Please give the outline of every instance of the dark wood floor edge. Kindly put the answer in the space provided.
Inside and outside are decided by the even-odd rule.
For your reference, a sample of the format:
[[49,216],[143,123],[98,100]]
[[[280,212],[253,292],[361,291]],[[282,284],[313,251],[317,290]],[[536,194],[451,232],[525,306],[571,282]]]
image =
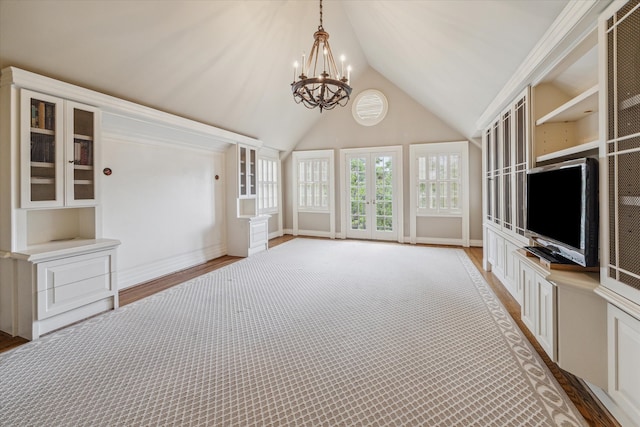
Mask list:
[[[212,259],[200,264],[173,272],[123,289],[118,292],[120,306],[126,305],[157,292],[164,290],[184,282],[238,261],[244,258],[228,255],[224,255]],[[269,240],[268,247],[272,248],[294,239],[296,237],[291,235],[284,235]]]
[[[578,377],[574,377],[579,381],[586,393],[590,395],[593,401],[598,404],[602,412],[606,413],[610,419],[616,427],[622,427],[622,426],[613,415],[606,406],[600,399],[586,382],[582,379]],[[603,390],[604,394],[607,392]],[[570,375],[570,373],[566,373]],[[567,371],[562,371],[565,372]]]

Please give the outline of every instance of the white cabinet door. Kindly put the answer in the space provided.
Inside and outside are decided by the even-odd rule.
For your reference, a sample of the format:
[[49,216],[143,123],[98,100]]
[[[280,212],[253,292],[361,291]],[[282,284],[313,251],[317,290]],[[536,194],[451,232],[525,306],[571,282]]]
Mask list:
[[533,270],[523,262],[520,262],[520,270],[519,279],[522,289],[521,316],[522,321],[533,334],[536,335],[536,299],[535,274]]
[[20,106],[21,182],[20,190],[21,198],[21,208],[46,207],[59,207],[64,205],[63,182],[64,178],[63,113],[63,99],[53,97],[22,89],[20,93]]
[[76,206],[91,206],[96,204],[98,156],[99,152],[99,117],[100,111],[96,108],[22,89],[20,93],[21,99],[21,208]]
[[556,352],[556,296],[556,289],[554,285],[544,279],[536,273],[535,277],[536,309],[536,338],[545,351],[553,361],[557,361]]
[[256,149],[242,145],[238,145],[237,149],[238,151],[238,198],[255,198],[256,194],[256,169],[257,165],[256,158]]
[[609,383],[608,392],[618,405],[625,411],[628,416],[640,424],[640,370],[639,366],[640,356],[640,321],[609,303],[608,308],[608,343],[609,367],[608,371]]
[[504,244],[504,258],[505,262],[504,267],[504,273],[505,285],[514,298],[520,303],[521,301],[521,296],[518,290],[518,261],[514,254],[518,247],[509,241],[505,239]]
[[96,181],[98,177],[99,161],[100,111],[96,108],[65,100],[65,159],[64,163],[65,173],[65,206],[88,206],[96,203],[98,187]]

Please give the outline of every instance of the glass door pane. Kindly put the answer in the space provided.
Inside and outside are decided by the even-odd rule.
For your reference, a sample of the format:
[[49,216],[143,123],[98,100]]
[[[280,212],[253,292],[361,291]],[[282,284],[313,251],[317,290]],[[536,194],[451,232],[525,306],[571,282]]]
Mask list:
[[73,142],[74,146],[73,157],[73,200],[91,200],[95,198],[94,171],[94,155],[95,151],[94,140],[95,135],[94,122],[94,112],[86,111],[77,108],[73,108]]
[[368,199],[366,172],[368,156],[349,158],[349,169],[350,181],[349,194],[350,214],[349,229],[354,230],[367,231],[369,227],[367,219],[367,197]]
[[63,156],[63,149],[61,143],[63,137],[62,106],[62,100],[22,89],[21,94],[21,203],[22,208],[45,206],[50,207],[63,205],[63,187],[64,171],[62,167]]
[[56,129],[55,124],[56,120],[56,109],[54,103],[48,102],[35,98],[30,98],[31,114],[31,123],[30,138],[31,142],[30,151],[30,163],[31,175],[30,179],[31,191],[31,201],[56,201]]
[[246,187],[247,180],[246,176],[247,170],[247,149],[244,147],[239,147],[239,178],[238,176],[239,182],[239,194],[241,197],[247,195],[247,185]]
[[393,231],[393,218],[394,214],[393,197],[393,165],[391,156],[377,156],[375,159],[375,207],[376,205],[375,214],[376,231],[381,232],[388,232]]

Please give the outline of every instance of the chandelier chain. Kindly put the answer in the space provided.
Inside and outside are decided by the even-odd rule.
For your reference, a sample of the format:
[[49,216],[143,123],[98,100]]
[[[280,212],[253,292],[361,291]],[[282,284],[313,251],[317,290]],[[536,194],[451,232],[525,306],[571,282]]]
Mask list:
[[[303,53],[302,60],[302,72],[298,74],[298,62],[294,62],[294,77],[291,88],[295,102],[301,103],[310,110],[319,106],[320,112],[333,109],[337,106],[344,106],[348,103],[352,90],[349,84],[351,67],[347,67],[346,76],[344,66],[344,57],[342,57],[342,68],[339,73],[328,40],[330,35],[323,29],[323,9],[322,0],[319,0],[319,16],[320,20],[318,30],[314,34],[314,41],[308,59]],[[317,73],[316,68],[319,62],[322,63],[322,72]]]

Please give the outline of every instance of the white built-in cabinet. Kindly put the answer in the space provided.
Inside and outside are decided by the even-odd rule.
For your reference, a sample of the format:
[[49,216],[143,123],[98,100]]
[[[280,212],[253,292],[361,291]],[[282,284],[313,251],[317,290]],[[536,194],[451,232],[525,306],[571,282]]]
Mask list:
[[[571,3],[566,10],[578,11],[571,36],[551,48],[548,56],[531,67],[532,75],[520,84],[530,84],[531,137],[526,147],[530,154],[528,168],[583,157],[598,158],[600,169],[600,273],[590,273],[549,270],[536,261],[516,251],[518,275],[515,291],[521,305],[521,318],[545,351],[560,367],[587,380],[594,391],[624,425],[640,425],[640,268],[640,102],[640,0],[616,0],[590,5],[579,2]],[[511,292],[509,256],[515,252],[506,242],[521,246],[527,245],[528,239],[520,239],[509,228],[512,210],[508,197],[513,180],[509,180],[509,143],[503,132],[514,116],[508,109],[496,116],[490,110],[483,119],[483,197],[485,257],[484,268],[492,270]],[[596,25],[596,13],[601,14]]]
[[522,288],[521,319],[547,354],[559,367],[576,375],[600,387],[607,388],[607,354],[606,350],[607,334],[606,329],[607,303],[593,291],[599,284],[598,274],[554,270],[550,270],[541,264],[537,258],[530,257],[523,251],[516,251],[515,255],[518,262],[518,279]]
[[229,183],[227,188],[236,190],[227,192],[227,251],[229,255],[246,257],[267,249],[269,232],[268,233],[270,215],[259,215],[257,201],[257,152],[258,148],[244,144],[235,144],[227,149],[227,179]]
[[529,243],[524,235],[525,225],[525,194],[526,172],[529,160],[529,89],[527,88],[500,114],[496,117],[485,131],[483,141],[483,158],[484,172],[483,187],[485,196],[483,210],[485,219],[483,224],[485,248],[484,264],[486,269],[490,269],[506,287],[515,298],[520,301],[517,276],[517,263],[513,254],[516,249]]
[[619,308],[617,304],[608,304],[608,355],[609,359],[608,368],[609,381],[608,392],[618,406],[622,408],[626,415],[637,423],[640,421],[640,370],[638,366],[640,358],[640,319]]
[[640,424],[640,197],[640,0],[623,1],[617,0],[601,16],[599,22],[601,68],[601,79],[606,82],[600,102],[601,141],[600,145],[601,179],[601,286],[595,291],[608,301],[608,347],[609,373],[607,393],[635,426]]
[[20,97],[21,137],[21,208],[76,206],[95,206],[97,198],[96,173],[95,166],[99,163],[97,146],[100,133],[100,111],[93,107],[24,89],[20,89]]
[[116,271],[116,249],[120,241],[102,237],[98,174],[100,158],[100,109],[77,102],[56,81],[14,68],[2,70],[0,97],[3,112],[0,130],[0,217],[0,331],[30,339],[36,339],[43,334],[118,306]]
[[16,322],[14,334],[29,339],[37,339],[41,335],[104,311],[118,307],[118,299],[116,275],[116,247],[120,242],[106,239],[85,241],[81,247],[75,241],[57,242],[35,246],[13,254],[15,261],[15,272],[17,285],[16,304]]

